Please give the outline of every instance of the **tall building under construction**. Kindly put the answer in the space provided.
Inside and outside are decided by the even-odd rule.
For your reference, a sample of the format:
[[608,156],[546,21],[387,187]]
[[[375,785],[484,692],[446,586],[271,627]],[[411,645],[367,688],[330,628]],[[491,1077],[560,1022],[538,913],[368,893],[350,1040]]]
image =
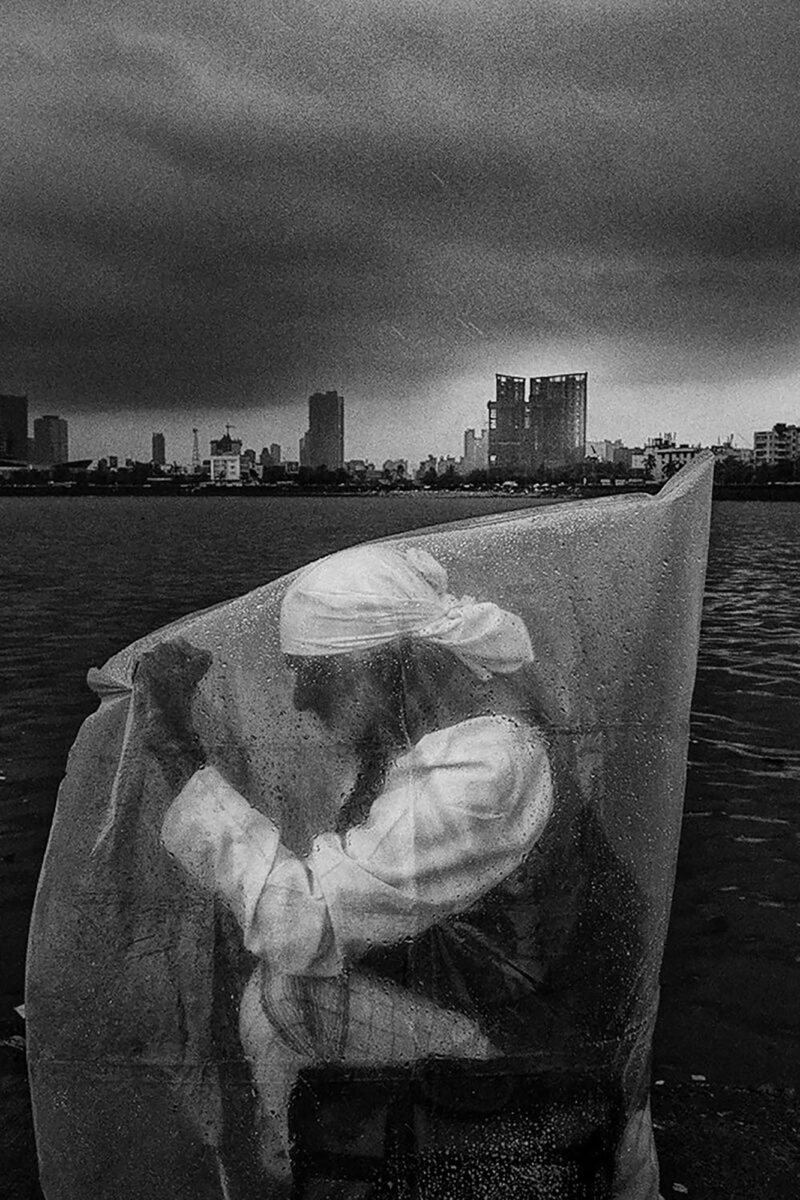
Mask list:
[[565,374],[531,378],[529,395],[534,462],[534,469],[556,470],[579,463],[585,455],[588,376],[586,372],[578,374]]
[[529,473],[531,435],[530,430],[530,409],[526,394],[526,378],[497,374],[496,379],[496,398],[488,404],[489,467],[502,473],[525,474]]
[[560,471],[580,461],[585,452],[588,374],[584,373],[525,378],[497,374],[495,399],[489,402],[489,467],[499,474],[534,475]]

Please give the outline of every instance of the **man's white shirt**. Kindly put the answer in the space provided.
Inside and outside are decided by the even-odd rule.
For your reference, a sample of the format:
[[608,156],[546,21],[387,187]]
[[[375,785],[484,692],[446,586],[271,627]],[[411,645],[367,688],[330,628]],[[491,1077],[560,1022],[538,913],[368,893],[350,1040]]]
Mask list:
[[274,971],[293,974],[334,975],[369,949],[414,937],[451,914],[465,910],[520,866],[541,835],[553,809],[553,785],[545,742],[531,726],[506,716],[479,716],[428,734],[395,761],[365,821],[343,835],[327,832],[317,835],[307,856],[297,856],[281,843],[279,829],[240,795],[214,767],[205,767],[192,777],[167,812],[161,834],[165,847],[198,882],[224,899],[242,928],[246,949],[267,960]]

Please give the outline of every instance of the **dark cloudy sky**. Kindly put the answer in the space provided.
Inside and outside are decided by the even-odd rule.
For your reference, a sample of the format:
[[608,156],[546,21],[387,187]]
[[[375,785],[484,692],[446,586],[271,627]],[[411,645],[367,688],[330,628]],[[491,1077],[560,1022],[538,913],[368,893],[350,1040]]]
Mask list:
[[27,391],[33,416],[54,410],[71,420],[73,453],[148,453],[151,429],[166,430],[169,456],[188,457],[192,424],[206,440],[228,419],[256,449],[276,438],[295,456],[309,391],[336,387],[347,397],[347,456],[457,452],[464,427],[483,424],[496,371],[523,374],[590,371],[590,434],[634,441],[668,428],[693,442],[800,418],[798,334],[798,76],[800,9],[797,0],[437,0],[52,0],[3,0],[0,16],[0,172],[3,269],[0,391]]

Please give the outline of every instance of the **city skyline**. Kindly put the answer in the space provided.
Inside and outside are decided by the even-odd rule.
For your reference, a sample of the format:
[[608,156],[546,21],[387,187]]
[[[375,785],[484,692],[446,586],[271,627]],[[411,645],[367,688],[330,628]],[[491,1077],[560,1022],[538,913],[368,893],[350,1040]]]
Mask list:
[[[150,459],[136,460],[126,455],[93,455],[77,462],[68,452],[68,421],[54,414],[34,418],[34,438],[29,437],[28,396],[0,395],[0,470],[19,471],[24,462],[48,472],[65,466],[73,472],[90,471],[134,473],[122,483],[148,484],[148,465],[158,477],[206,476],[214,484],[249,485],[260,480],[273,487],[281,478],[309,481],[308,473],[322,472],[325,476],[348,475],[360,486],[373,481],[404,486],[412,479],[425,484],[453,476],[479,483],[505,478],[516,486],[518,479],[551,482],[560,472],[570,476],[576,468],[586,470],[593,480],[629,478],[631,473],[661,482],[701,452],[700,443],[677,442],[677,431],[651,434],[640,447],[625,445],[622,440],[587,437],[588,376],[586,372],[542,377],[512,377],[496,373],[495,398],[489,403],[486,428],[463,430],[463,456],[427,454],[415,472],[409,461],[375,456],[375,462],[344,456],[345,398],[334,390],[313,393],[308,400],[308,428],[299,440],[297,460],[288,459],[277,442],[259,451],[230,436],[234,426],[227,422],[222,437],[209,439],[209,459],[201,457],[198,428],[193,428],[191,468],[175,459],[167,463],[164,432],[152,432]],[[732,436],[716,439],[711,449],[728,471],[736,470],[740,484],[748,471],[770,468],[797,475],[800,425],[778,422],[769,430],[753,431],[753,447],[735,447]],[[9,451],[18,444],[25,447],[15,463]]]
[[[214,447],[220,436],[220,428],[224,429],[223,439],[238,427],[232,422],[210,425],[208,434],[195,425],[188,433],[179,420],[175,422],[175,438],[181,451],[175,450],[170,433],[160,429],[147,430],[139,424],[124,426],[124,435],[129,441],[124,445],[107,445],[93,420],[89,429],[84,432],[84,442],[75,447],[74,427],[60,416],[45,418],[69,425],[70,459],[77,461],[112,457],[142,462],[157,461],[154,451],[155,439],[159,439],[159,458],[165,452],[165,463],[187,464],[193,457],[195,433],[198,439],[201,459],[217,452]],[[344,442],[343,459],[382,462],[388,460],[423,461],[428,458],[453,457],[453,446],[457,443],[456,458],[462,453],[466,434],[478,431],[488,435],[491,422],[491,408],[489,404],[481,419],[471,427],[463,427],[459,432],[449,431],[447,446],[432,447],[428,445],[423,453],[400,454],[388,452],[386,446],[378,443],[374,453],[360,454]],[[283,442],[274,439],[265,441],[263,430],[254,437],[240,436],[233,440],[241,447],[253,449],[257,457],[265,449],[281,447],[283,460],[300,461],[304,436],[296,427]],[[686,437],[683,431],[675,431],[679,446],[722,445],[732,438],[732,444],[752,447],[758,431],[717,431],[714,436],[703,439]],[[662,437],[653,424],[642,437],[634,439],[622,435],[624,431],[617,430],[598,435],[586,421],[584,443],[620,442],[628,447],[642,447],[653,439]],[[500,395],[498,381],[506,379],[509,384],[520,383],[525,393],[532,384],[542,381],[529,377],[515,377],[496,374],[492,401],[496,402]],[[28,409],[29,433],[42,418],[34,416],[30,397],[23,395],[3,398],[26,401]],[[306,415],[299,423],[307,425],[310,401],[322,395],[317,391],[305,400]],[[326,395],[338,398],[344,413],[344,397],[330,389]],[[774,415],[764,426],[771,429],[778,421]],[[140,453],[130,447],[130,441],[138,445]],[[583,378],[586,391],[585,372],[575,377]],[[785,423],[796,425],[797,417]]]
[[592,434],[641,442],[656,425],[680,429],[688,440],[705,442],[795,418],[799,386],[795,185],[797,86],[789,0],[770,0],[756,12],[734,0],[711,3],[571,0],[547,6],[481,6],[475,0],[431,7],[309,0],[282,15],[251,0],[200,11],[183,0],[162,11],[136,0],[114,14],[94,0],[63,8],[36,0],[0,13],[6,63],[0,80],[9,168],[2,176],[6,317],[0,387],[70,421],[75,455],[87,453],[102,431],[111,448],[145,457],[151,429],[163,429],[177,456],[188,457],[191,429],[236,425],[246,441],[294,441],[307,396],[319,387],[339,390],[361,438],[347,452],[420,458],[435,448],[455,453],[460,429],[482,423],[494,374],[543,375],[588,371],[592,379]]

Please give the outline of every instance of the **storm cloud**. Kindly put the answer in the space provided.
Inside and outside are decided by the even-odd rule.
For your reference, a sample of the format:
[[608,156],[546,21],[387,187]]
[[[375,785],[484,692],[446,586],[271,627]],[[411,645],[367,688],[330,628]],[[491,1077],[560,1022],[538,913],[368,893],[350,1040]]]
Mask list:
[[[364,419],[425,423],[424,403],[480,379],[488,400],[495,371],[591,370],[614,411],[613,387],[657,402],[661,390],[758,381],[796,375],[798,352],[797,0],[769,0],[759,7],[733,0],[553,0],[546,4],[335,0],[267,5],[254,1],[51,5],[6,1],[1,19],[4,286],[2,391],[18,387],[64,410],[141,413],[259,409],[295,404],[316,387],[335,387],[360,398]],[[458,422],[458,405],[447,400],[447,420]]]

